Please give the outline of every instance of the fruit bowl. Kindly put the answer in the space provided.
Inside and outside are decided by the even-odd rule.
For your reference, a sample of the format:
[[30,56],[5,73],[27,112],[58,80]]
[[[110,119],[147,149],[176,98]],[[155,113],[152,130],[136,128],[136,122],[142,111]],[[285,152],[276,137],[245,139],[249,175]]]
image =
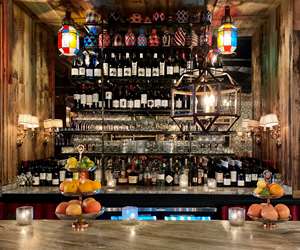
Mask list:
[[55,213],[57,217],[61,220],[77,220],[81,219],[86,220],[93,220],[95,219],[104,213],[105,209],[103,206],[100,211],[97,213],[84,213],[80,215],[76,216],[72,216],[64,214],[59,213]]
[[272,199],[278,199],[282,197],[283,195],[280,196],[276,195],[261,195],[254,192],[253,191],[253,196],[257,197],[257,198],[269,200]]
[[265,219],[261,217],[255,217],[247,214],[250,219],[254,221],[262,222],[264,228],[268,229],[272,229],[272,228],[276,227],[276,224],[285,222],[290,220],[291,218],[291,216],[289,216],[289,217],[285,219],[271,220]]
[[78,192],[74,193],[70,192],[61,192],[62,195],[69,197],[75,197],[86,196],[84,197],[88,196],[92,196],[100,193],[101,191],[101,189],[96,190],[91,192]]
[[71,167],[65,166],[65,169],[70,172],[88,172],[93,171],[98,167],[96,166],[85,168],[75,167]]

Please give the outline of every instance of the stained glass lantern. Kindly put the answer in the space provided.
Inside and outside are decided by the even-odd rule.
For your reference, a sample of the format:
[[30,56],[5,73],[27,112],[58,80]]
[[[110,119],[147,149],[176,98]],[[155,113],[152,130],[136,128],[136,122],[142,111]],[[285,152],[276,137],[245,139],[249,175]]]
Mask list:
[[235,51],[237,47],[237,29],[232,23],[232,19],[230,15],[230,7],[226,5],[225,10],[225,15],[222,19],[222,25],[219,27],[218,31],[218,35],[217,44],[221,54],[233,54]]
[[58,34],[58,48],[62,55],[68,56],[72,56],[76,55],[79,51],[79,33],[72,24],[73,24],[73,20],[71,18],[71,13],[67,10],[66,14],[65,18],[64,18],[62,27],[59,29]]

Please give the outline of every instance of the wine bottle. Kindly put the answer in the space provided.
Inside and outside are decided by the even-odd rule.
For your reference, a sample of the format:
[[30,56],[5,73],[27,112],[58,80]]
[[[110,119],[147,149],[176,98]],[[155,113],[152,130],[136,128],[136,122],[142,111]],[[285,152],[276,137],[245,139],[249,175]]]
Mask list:
[[174,183],[174,178],[173,163],[172,158],[170,158],[169,161],[169,163],[166,168],[165,173],[165,185],[170,186],[172,186]]
[[154,93],[154,98],[155,96],[154,103],[154,107],[158,109],[161,108],[162,104],[161,96],[159,94],[157,90],[155,90]]
[[105,106],[107,109],[111,109],[112,105],[112,91],[110,90],[106,90],[105,95]]
[[86,97],[85,86],[83,83],[81,86],[80,102],[80,107],[81,109],[85,109],[86,107],[86,100],[87,102]]
[[117,75],[117,64],[115,56],[115,53],[111,53],[111,56],[109,64],[109,76],[112,77],[116,77]]
[[186,68],[187,72],[191,72],[193,69],[193,59],[191,54],[189,54],[186,65]]
[[221,163],[223,168],[223,176],[224,174],[223,182],[223,186],[226,187],[230,187],[231,185],[231,177],[228,165],[228,162],[227,161],[223,161],[222,159]]
[[156,182],[157,186],[164,186],[165,184],[165,163],[161,163],[163,164],[160,164],[159,171],[157,175],[157,179]]
[[95,78],[101,78],[102,76],[102,67],[100,62],[97,57],[94,57],[94,72],[93,74]]
[[180,75],[184,75],[182,74],[186,73],[187,69],[187,65],[185,53],[183,51],[181,55],[180,66]]
[[77,65],[78,60],[77,57],[74,57],[72,61],[71,76],[74,77],[78,77],[79,73],[79,69]]
[[86,68],[84,56],[83,54],[80,58],[79,56],[78,64],[79,66],[78,70],[79,68],[79,76],[80,78],[84,78],[86,74]]
[[125,89],[125,88],[124,86],[121,90],[120,95],[120,108],[124,108],[123,109],[127,108],[127,103],[126,96],[127,98],[126,93],[127,93]]
[[92,95],[93,108],[96,108],[94,109],[98,108],[99,100],[99,94],[96,92],[95,91]]
[[182,109],[183,105],[182,99],[179,95],[176,99],[175,104],[175,108],[178,109]]
[[229,167],[231,182],[231,186],[237,186],[237,169],[235,165],[235,161],[231,159],[229,161]]
[[180,66],[178,54],[177,52],[174,60],[173,69],[174,76],[179,77],[180,75]]
[[124,76],[127,77],[131,77],[132,75],[132,68],[130,60],[130,57],[128,52],[126,52],[126,56],[124,66]]
[[197,77],[200,75],[200,71],[199,66],[200,68],[199,63],[198,56],[196,53],[194,58],[193,65],[193,74],[196,78]]
[[120,52],[119,56],[117,70],[117,77],[123,77],[123,63],[122,65],[123,61],[122,59],[122,55]]
[[139,86],[137,84],[136,89],[133,94],[134,104],[134,108],[136,109],[140,109],[141,107],[141,99]]
[[170,94],[168,90],[162,91],[162,88],[160,92],[164,95],[162,95],[161,103],[161,107],[165,109],[167,109],[169,106]]
[[155,104],[154,98],[152,93],[151,91],[148,95],[147,93],[147,108],[151,109],[154,108]]
[[94,74],[94,70],[93,59],[88,53],[85,57],[86,71],[86,77],[89,78],[93,78]]
[[109,77],[109,65],[107,55],[105,52],[103,61],[102,65],[103,69],[103,76],[107,77],[108,75]]
[[139,57],[138,66],[138,76],[141,77],[145,77],[145,64],[143,56],[143,53],[140,53]]
[[165,76],[165,58],[163,53],[161,56],[161,58],[159,64],[159,75],[161,76]]
[[132,76],[137,76],[138,74],[138,64],[136,56],[136,55],[134,52],[131,64],[131,68],[132,72],[131,71]]
[[173,76],[174,74],[174,68],[172,63],[172,59],[171,56],[169,56],[167,61],[166,64],[166,75],[169,76]]
[[145,75],[145,76],[149,78],[152,77],[152,60],[149,55],[147,55],[146,60]]
[[121,92],[119,87],[119,89],[117,89],[117,86],[115,86],[113,92],[113,99],[112,104],[114,109],[116,109],[120,108],[120,96]]
[[134,108],[134,104],[133,91],[131,89],[127,89],[127,93],[129,93],[125,95],[128,96],[127,104],[127,108],[132,109]]
[[222,165],[220,163],[216,163],[215,168],[215,177],[217,184],[218,187],[222,187],[222,185],[223,187],[224,177],[222,169]]
[[157,53],[154,53],[152,63],[152,77],[159,77],[160,71],[158,57]]

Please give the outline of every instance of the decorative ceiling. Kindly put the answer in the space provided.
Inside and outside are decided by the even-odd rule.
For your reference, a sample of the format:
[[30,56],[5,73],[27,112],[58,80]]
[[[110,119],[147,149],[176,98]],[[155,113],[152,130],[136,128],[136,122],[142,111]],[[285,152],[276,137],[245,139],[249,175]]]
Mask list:
[[[134,12],[139,12],[147,14],[155,9],[159,9],[169,13],[174,13],[178,8],[195,9],[200,9],[204,8],[205,0],[34,0],[16,0],[14,1],[25,7],[38,17],[39,20],[51,27],[53,31],[57,31],[65,14],[65,11],[68,5],[72,10],[72,18],[78,23],[83,23],[85,19],[85,13],[91,9],[95,9],[104,16],[111,11],[118,9],[126,16]],[[258,27],[260,23],[264,21],[267,16],[270,9],[274,8],[279,4],[280,0],[207,0],[208,7],[213,13],[213,26],[215,27],[219,25],[224,14],[224,5],[231,5],[231,13],[234,19],[236,25],[239,29],[239,35],[244,36],[248,36],[252,34],[254,30]]]

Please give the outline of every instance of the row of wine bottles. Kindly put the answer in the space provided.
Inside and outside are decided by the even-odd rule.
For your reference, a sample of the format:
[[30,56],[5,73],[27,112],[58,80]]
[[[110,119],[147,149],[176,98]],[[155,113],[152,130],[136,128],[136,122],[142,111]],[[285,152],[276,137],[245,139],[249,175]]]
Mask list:
[[111,52],[113,53],[104,53],[103,57],[86,54],[74,58],[72,63],[71,76],[75,78],[80,78],[84,79],[89,78],[95,78],[108,77],[112,78],[133,77],[151,78],[154,77],[178,77],[188,71],[193,71],[194,76],[199,76],[200,73],[199,68],[199,60],[196,54],[193,59],[189,53],[187,57],[185,52],[170,54],[167,56],[163,53],[159,56],[158,53],[149,54],[151,53],[132,53],[126,52],[125,54]]
[[[281,175],[278,170],[272,166],[263,164],[258,160],[251,158],[221,158],[203,157],[183,158],[179,157],[159,158],[148,158],[144,156],[142,157],[107,157],[102,159],[98,158],[94,159],[98,168],[94,171],[89,173],[91,179],[98,180],[104,185],[111,185],[111,183],[118,185],[169,186],[193,186],[206,185],[208,178],[216,179],[217,187],[230,187],[234,186],[241,187],[252,187],[256,186],[257,181],[264,178],[264,171],[267,170],[273,173],[272,177],[274,182],[281,182]],[[47,186],[56,186],[64,180],[70,180],[79,178],[78,174],[66,171],[64,168],[64,161],[48,160],[40,160],[36,161],[30,161],[22,162],[19,168],[18,179],[20,185]]]

